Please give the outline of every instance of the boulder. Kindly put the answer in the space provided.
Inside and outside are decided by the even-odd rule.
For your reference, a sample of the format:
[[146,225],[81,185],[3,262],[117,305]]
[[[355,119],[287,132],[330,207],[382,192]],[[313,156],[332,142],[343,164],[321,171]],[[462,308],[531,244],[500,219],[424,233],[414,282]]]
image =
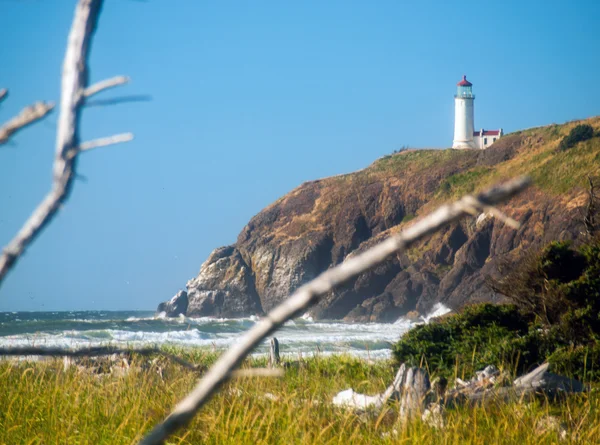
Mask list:
[[187,311],[188,307],[188,295],[186,291],[180,290],[177,294],[167,301],[159,304],[157,310],[159,314],[164,312],[166,316],[171,317],[176,317],[180,315],[185,315]]

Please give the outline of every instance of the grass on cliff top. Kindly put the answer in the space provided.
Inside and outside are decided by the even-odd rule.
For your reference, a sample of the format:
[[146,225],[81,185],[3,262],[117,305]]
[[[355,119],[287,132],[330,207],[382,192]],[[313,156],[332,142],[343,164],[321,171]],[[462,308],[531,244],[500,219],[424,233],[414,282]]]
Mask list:
[[[444,430],[434,429],[417,420],[402,429],[397,422],[398,405],[391,404],[380,415],[359,415],[332,407],[329,403],[335,393],[350,387],[360,392],[374,394],[384,389],[393,378],[395,370],[390,361],[380,361],[373,364],[346,356],[307,358],[302,368],[287,370],[283,379],[239,379],[228,383],[196,417],[191,424],[169,440],[168,444],[257,444],[286,443],[318,444],[427,443],[480,443],[549,444],[559,442],[555,431],[537,428],[550,413],[564,422],[569,432],[568,443],[600,443],[600,394],[593,392],[568,399],[559,404],[540,402],[525,404],[516,403],[450,410]],[[190,372],[166,363],[162,379],[154,366],[144,370],[136,369],[121,377],[112,375],[101,377],[71,368],[65,373],[61,360],[39,363],[0,363],[0,444],[134,444],[193,387],[197,377]],[[177,352],[193,362],[211,364],[216,356],[211,353],[187,350]],[[265,359],[252,359],[243,366],[265,366]]]
[[[456,198],[468,193],[480,190],[502,180],[524,174],[531,175],[536,185],[545,191],[555,194],[565,193],[576,187],[586,187],[588,174],[600,174],[600,117],[584,120],[596,129],[596,136],[586,141],[580,142],[570,149],[563,151],[559,150],[560,141],[580,122],[572,122],[560,125],[552,125],[511,133],[511,135],[520,136],[522,145],[518,154],[511,159],[492,166],[478,166],[473,162],[471,167],[445,178],[435,194],[434,201],[443,201]],[[368,170],[375,172],[385,172],[397,175],[409,172],[426,172],[429,168],[459,163],[465,160],[475,160],[481,152],[477,150],[447,150],[418,150],[385,156],[374,163]]]
[[412,172],[420,172],[426,170],[434,165],[454,161],[472,156],[472,152],[465,150],[457,150],[447,149],[443,150],[435,149],[418,149],[418,150],[402,152],[396,154],[384,156],[376,161],[369,169],[378,172],[388,172],[401,173],[408,170]]

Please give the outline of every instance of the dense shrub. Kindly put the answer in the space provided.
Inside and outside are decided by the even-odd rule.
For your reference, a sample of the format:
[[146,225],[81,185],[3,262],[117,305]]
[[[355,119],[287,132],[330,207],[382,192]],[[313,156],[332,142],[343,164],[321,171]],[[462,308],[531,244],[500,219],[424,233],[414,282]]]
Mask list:
[[558,348],[547,358],[553,368],[554,372],[582,380],[589,380],[600,381],[600,343],[596,343],[588,346],[571,346]]
[[562,324],[565,330],[576,329],[575,323],[570,328],[565,318],[576,314],[577,310],[586,309],[599,309],[600,275],[600,244],[596,241],[577,250],[572,249],[570,242],[552,242],[536,254],[525,256],[517,265],[506,262],[499,265],[500,278],[489,280],[488,284],[497,292],[507,297],[525,313],[530,314],[539,322],[548,327]]
[[559,149],[563,151],[568,149],[574,146],[579,142],[584,141],[590,139],[594,136],[594,130],[592,126],[588,124],[581,124],[573,128],[569,133],[569,134],[562,139],[559,145]]
[[521,367],[528,366],[539,358],[534,342],[528,339],[528,319],[513,305],[480,304],[466,307],[460,314],[452,315],[432,323],[416,327],[403,336],[394,347],[394,355],[398,362],[405,362],[415,366],[426,364],[434,372],[445,377],[449,377],[456,372],[455,368],[459,365],[461,374],[469,374],[490,364],[501,366],[508,364]]
[[482,304],[467,307],[461,312],[428,325],[422,325],[408,332],[394,347],[394,355],[398,361],[418,365],[426,362],[431,371],[449,377],[458,372],[469,375],[489,364],[508,367],[519,374],[548,359],[556,371],[583,378],[600,380],[600,241],[596,240],[575,250],[569,242],[553,242],[536,254],[524,257],[520,263],[500,272],[502,278],[491,282],[492,287],[512,300],[515,304],[507,305]]

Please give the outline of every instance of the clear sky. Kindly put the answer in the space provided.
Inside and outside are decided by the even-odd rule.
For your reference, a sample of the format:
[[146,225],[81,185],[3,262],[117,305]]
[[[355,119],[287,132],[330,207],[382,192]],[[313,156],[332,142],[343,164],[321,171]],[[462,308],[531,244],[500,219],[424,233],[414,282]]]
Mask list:
[[[137,138],[131,143],[100,149],[82,155],[72,196],[51,226],[42,233],[0,287],[0,310],[151,309],[186,285],[213,248],[232,243],[248,220],[265,206],[306,180],[357,170],[402,146],[448,148],[453,137],[453,97],[456,83],[465,73],[475,86],[475,128],[503,128],[509,131],[600,114],[600,2],[595,0],[411,1],[148,1],[106,0],[92,50],[91,81],[122,74],[132,76],[132,85],[105,93],[102,98],[147,93],[153,101],[86,109],[83,120],[84,140],[129,131]],[[10,97],[0,107],[1,123],[35,100],[59,99],[60,70],[75,1],[5,0],[0,1],[0,87],[10,88]],[[50,188],[56,114],[15,136],[13,145],[0,146],[0,244],[5,245]]]

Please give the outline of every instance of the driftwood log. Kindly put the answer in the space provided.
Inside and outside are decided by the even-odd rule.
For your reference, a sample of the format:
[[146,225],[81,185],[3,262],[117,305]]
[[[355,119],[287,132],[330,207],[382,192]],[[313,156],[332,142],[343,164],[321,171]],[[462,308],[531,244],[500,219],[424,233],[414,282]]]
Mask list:
[[586,387],[579,381],[555,374],[548,371],[549,363],[544,363],[529,373],[516,379],[510,386],[485,388],[472,384],[456,389],[447,392],[444,398],[444,403],[446,407],[466,404],[471,405],[522,400],[528,400],[540,397],[550,399],[554,399],[563,395],[582,392],[586,391]]
[[408,369],[403,380],[400,396],[400,401],[399,416],[401,421],[405,422],[423,414],[424,410],[428,406],[431,393],[430,392],[431,387],[429,378],[427,372],[421,368],[413,367]]
[[400,419],[403,421],[411,420],[416,416],[420,416],[428,405],[432,397],[431,386],[428,375],[424,369],[415,367],[407,367],[402,363],[395,377],[393,382],[383,393],[373,396],[357,393],[350,389],[341,392],[336,395],[333,400],[333,404],[342,407],[358,411],[379,411],[390,400],[398,400],[400,408]]
[[445,408],[463,405],[474,405],[492,402],[507,402],[540,397],[551,399],[571,393],[583,392],[587,389],[581,382],[549,372],[549,364],[545,363],[529,373],[516,379],[508,386],[498,388],[493,385],[499,381],[500,373],[493,365],[488,367],[469,382],[458,381],[460,387],[448,391],[441,395],[439,389],[444,387],[439,381],[432,385],[426,372],[423,368],[401,366],[392,384],[383,393],[373,396],[357,393],[350,389],[338,393],[333,399],[332,404],[359,412],[372,411],[380,411],[389,400],[399,400],[399,418],[402,423],[418,417],[434,427],[443,427],[443,416]]

